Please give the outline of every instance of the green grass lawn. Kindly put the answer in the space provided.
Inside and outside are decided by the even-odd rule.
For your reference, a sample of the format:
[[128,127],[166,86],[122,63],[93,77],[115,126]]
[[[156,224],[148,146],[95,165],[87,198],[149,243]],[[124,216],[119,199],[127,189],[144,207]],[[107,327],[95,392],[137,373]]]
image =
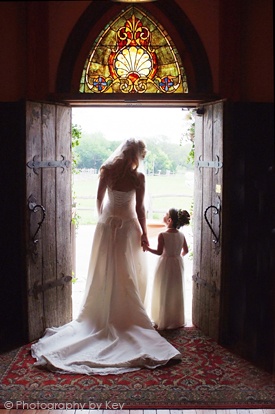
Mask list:
[[[146,176],[146,208],[148,212],[148,218],[151,219],[161,220],[165,212],[170,208],[174,207],[188,210],[190,212],[192,208],[193,198],[193,172],[184,173],[174,175]],[[76,212],[80,225],[89,224],[95,224],[97,220],[95,205],[95,199],[98,181],[98,175],[87,172],[82,172],[73,176],[73,194],[76,200]]]

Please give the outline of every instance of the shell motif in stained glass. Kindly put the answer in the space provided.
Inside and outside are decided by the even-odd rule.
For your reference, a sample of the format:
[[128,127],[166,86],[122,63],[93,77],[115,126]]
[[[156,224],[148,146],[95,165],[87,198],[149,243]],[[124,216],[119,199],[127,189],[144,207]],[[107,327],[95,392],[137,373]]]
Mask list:
[[150,73],[152,69],[153,64],[149,54],[145,49],[134,46],[130,46],[132,47],[124,49],[117,54],[114,65],[117,73],[118,77],[125,77],[133,72],[137,74],[142,77],[147,77]]

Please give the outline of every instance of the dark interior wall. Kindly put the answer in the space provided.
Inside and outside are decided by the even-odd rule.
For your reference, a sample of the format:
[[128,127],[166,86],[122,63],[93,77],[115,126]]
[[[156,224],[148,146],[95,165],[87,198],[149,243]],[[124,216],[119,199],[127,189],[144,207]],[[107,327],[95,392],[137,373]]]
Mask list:
[[1,150],[2,154],[1,161],[1,169],[2,173],[0,174],[1,186],[0,218],[1,222],[0,275],[0,336],[1,340],[0,345],[1,350],[22,343],[26,339],[25,310],[25,260],[24,225],[25,197],[25,144],[22,138],[25,134],[24,103],[0,103],[0,118]]
[[222,307],[225,318],[222,335],[223,343],[250,360],[270,371],[274,370],[275,328],[275,265],[275,188],[274,165],[274,104],[248,104],[240,103],[232,105],[229,111],[230,121],[228,140],[225,144],[224,159],[227,171],[226,177],[228,193],[226,197],[227,203],[227,216],[226,226],[224,230],[227,234],[227,253],[225,273],[224,290],[225,295]]

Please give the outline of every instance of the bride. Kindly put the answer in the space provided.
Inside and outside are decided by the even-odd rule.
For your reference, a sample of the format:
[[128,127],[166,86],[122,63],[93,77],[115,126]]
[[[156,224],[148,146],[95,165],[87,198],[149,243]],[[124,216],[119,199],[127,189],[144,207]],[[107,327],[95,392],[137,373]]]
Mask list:
[[111,157],[101,166],[97,196],[97,208],[99,217],[94,236],[84,297],[79,315],[76,319],[61,327],[47,329],[43,338],[31,347],[32,356],[36,359],[35,365],[42,365],[53,371],[87,374],[118,374],[145,368],[155,368],[165,364],[172,359],[181,359],[180,353],[155,331],[143,305],[146,292],[146,265],[142,245],[144,243],[148,244],[144,203],[145,183],[144,174],[138,171],[140,161],[145,157],[146,149],[144,142],[140,140],[129,139],[118,147]]

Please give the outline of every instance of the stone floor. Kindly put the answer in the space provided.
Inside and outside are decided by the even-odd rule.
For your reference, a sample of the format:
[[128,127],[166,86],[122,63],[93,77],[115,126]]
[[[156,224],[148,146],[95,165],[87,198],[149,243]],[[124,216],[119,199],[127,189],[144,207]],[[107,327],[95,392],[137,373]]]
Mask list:
[[[75,265],[75,278],[76,280],[73,284],[73,292],[72,296],[73,300],[73,317],[75,318],[78,314],[79,309],[82,297],[85,287],[87,270],[88,268],[90,253],[95,226],[91,225],[84,225],[79,227],[76,231]],[[185,272],[185,310],[186,326],[191,326],[192,324],[191,320],[192,302],[192,253],[190,253],[184,257]],[[152,285],[154,273],[154,270],[158,256],[147,253],[146,252],[147,256],[149,271],[148,289],[150,294],[152,290]],[[149,230],[149,236],[150,244],[153,248],[157,246],[157,234],[162,230],[158,229]],[[192,252],[192,230],[190,225],[184,231],[190,251]]]

